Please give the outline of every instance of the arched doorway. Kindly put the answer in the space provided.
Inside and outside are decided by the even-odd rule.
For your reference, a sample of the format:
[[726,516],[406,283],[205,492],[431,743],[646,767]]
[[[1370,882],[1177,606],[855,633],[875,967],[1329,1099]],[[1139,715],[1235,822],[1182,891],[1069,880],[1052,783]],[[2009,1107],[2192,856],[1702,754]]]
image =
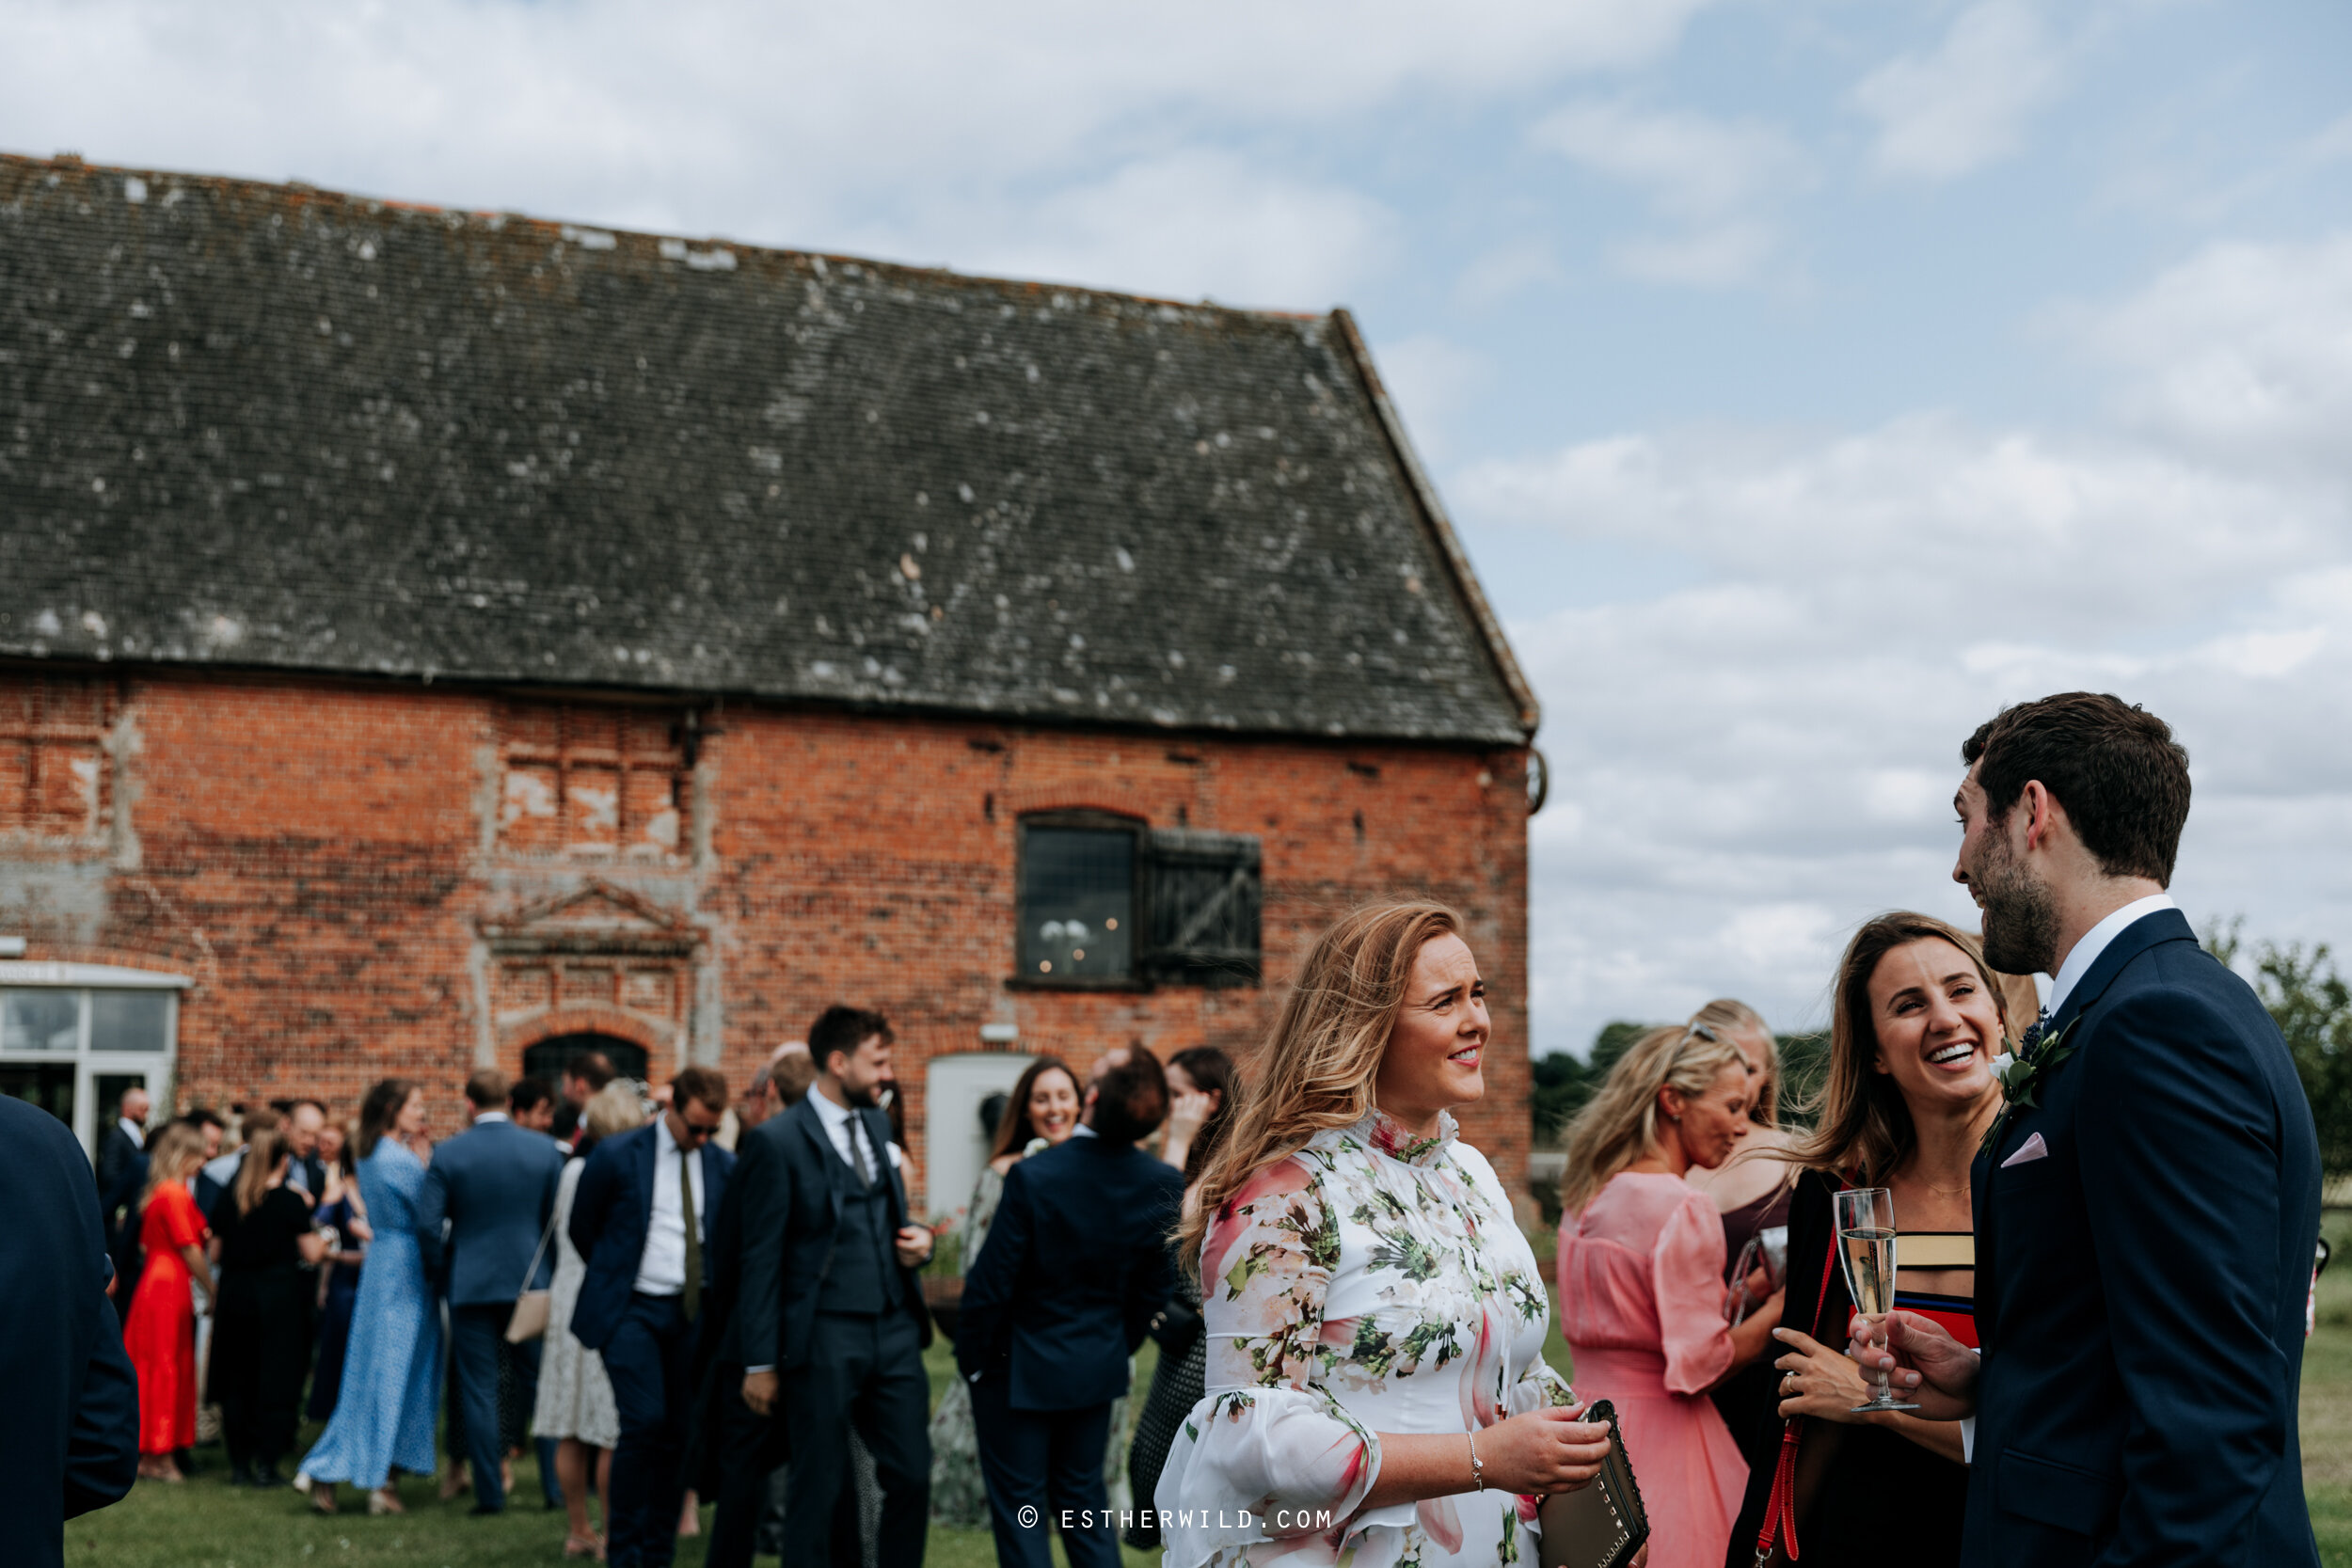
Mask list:
[[558,1085],[564,1069],[573,1060],[593,1053],[602,1053],[618,1075],[644,1083],[647,1078],[649,1062],[644,1047],[611,1035],[586,1032],[552,1037],[527,1047],[523,1054],[524,1074],[542,1078]]

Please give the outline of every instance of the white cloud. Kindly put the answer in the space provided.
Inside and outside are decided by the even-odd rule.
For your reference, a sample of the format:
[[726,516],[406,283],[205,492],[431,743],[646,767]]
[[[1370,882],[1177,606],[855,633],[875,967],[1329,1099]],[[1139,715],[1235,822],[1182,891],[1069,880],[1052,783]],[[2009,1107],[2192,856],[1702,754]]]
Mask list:
[[2175,889],[2196,918],[2247,909],[2265,931],[2327,938],[2352,922],[2352,458],[2281,464],[2232,419],[2185,414],[2170,389],[2214,356],[2248,355],[2276,388],[2260,429],[2303,441],[2352,395],[2352,355],[2293,346],[2352,342],[2352,293],[2332,289],[2333,245],[2232,247],[2189,261],[2112,308],[2079,316],[2122,372],[2118,402],[2163,416],[2148,432],[1987,430],[1950,417],[1916,415],[1856,432],[1808,436],[1721,431],[1626,435],[1517,460],[1470,464],[1448,487],[1465,519],[1549,528],[1581,547],[1668,549],[1701,562],[1702,580],[1672,591],[1518,621],[1511,632],[1544,702],[1554,805],[1534,824],[1533,963],[1546,1047],[1581,1049],[1608,1018],[1669,1018],[1717,993],[1743,995],[1785,1027],[1821,1017],[1825,977],[1842,934],[1876,910],[1907,905],[1967,924],[1975,914],[1949,878],[1959,742],[2003,704],[2078,688],[2118,691],[2172,721],[2194,756],[2198,797]]
[[1777,248],[1777,232],[1769,215],[1781,199],[1805,181],[1804,157],[1786,133],[1761,122],[1723,120],[1689,113],[1646,111],[1617,103],[1583,102],[1565,105],[1535,123],[1528,133],[1532,143],[1603,178],[1634,188],[1673,230],[1621,242],[1613,253],[1621,271],[1650,281],[1716,288],[1751,279]]
[[1874,161],[1887,174],[1931,181],[1947,180],[1972,172],[2020,149],[2030,116],[2056,95],[2062,79],[2059,52],[2033,8],[2017,0],[1985,0],[1959,15],[1936,48],[1923,55],[1902,55],[1873,71],[1853,90],[1853,103],[1881,126]]
[[1445,458],[1457,420],[1471,394],[1491,377],[1494,368],[1484,356],[1438,334],[1418,334],[1393,343],[1384,343],[1376,349],[1376,367],[1423,457],[1434,461]]

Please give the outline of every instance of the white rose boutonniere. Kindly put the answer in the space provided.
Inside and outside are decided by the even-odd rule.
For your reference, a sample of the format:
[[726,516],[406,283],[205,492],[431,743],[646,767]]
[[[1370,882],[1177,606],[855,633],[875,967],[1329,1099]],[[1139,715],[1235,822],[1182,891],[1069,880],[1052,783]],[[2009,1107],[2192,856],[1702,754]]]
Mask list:
[[1993,1059],[1991,1067],[2003,1090],[2005,1104],[1980,1145],[1980,1152],[1992,1153],[1997,1147],[2010,1120],[2020,1112],[2037,1107],[2036,1092],[2076,1049],[2069,1037],[2077,1020],[2070,1019],[2064,1028],[2047,1034],[2031,1028],[2013,1052],[2002,1052]]

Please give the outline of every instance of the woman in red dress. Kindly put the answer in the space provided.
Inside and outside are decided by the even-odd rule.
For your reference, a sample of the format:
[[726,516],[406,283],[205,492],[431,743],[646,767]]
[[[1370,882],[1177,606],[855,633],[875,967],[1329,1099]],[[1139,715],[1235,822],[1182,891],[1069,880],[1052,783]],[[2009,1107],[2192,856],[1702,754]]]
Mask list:
[[174,1459],[175,1451],[192,1447],[196,1439],[197,1365],[191,1280],[202,1282],[209,1302],[214,1285],[203,1249],[205,1224],[185,1181],[201,1164],[202,1142],[193,1128],[175,1121],[157,1137],[140,1206],[139,1233],[146,1262],[124,1327],[124,1343],[137,1376],[140,1415],[140,1477],[177,1483],[184,1480]]

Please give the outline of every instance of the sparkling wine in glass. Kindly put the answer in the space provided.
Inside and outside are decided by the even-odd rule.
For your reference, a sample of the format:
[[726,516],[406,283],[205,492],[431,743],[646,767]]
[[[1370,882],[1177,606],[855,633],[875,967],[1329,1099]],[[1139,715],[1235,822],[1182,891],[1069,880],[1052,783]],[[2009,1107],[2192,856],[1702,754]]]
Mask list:
[[[1886,1315],[1894,1308],[1897,1233],[1890,1191],[1882,1187],[1840,1191],[1835,1195],[1836,1238],[1840,1263],[1855,1310],[1869,1320],[1874,1329],[1882,1331]],[[1872,1401],[1851,1408],[1856,1412],[1916,1410],[1918,1405],[1897,1402],[1892,1396],[1888,1371],[1878,1373],[1878,1393]]]

